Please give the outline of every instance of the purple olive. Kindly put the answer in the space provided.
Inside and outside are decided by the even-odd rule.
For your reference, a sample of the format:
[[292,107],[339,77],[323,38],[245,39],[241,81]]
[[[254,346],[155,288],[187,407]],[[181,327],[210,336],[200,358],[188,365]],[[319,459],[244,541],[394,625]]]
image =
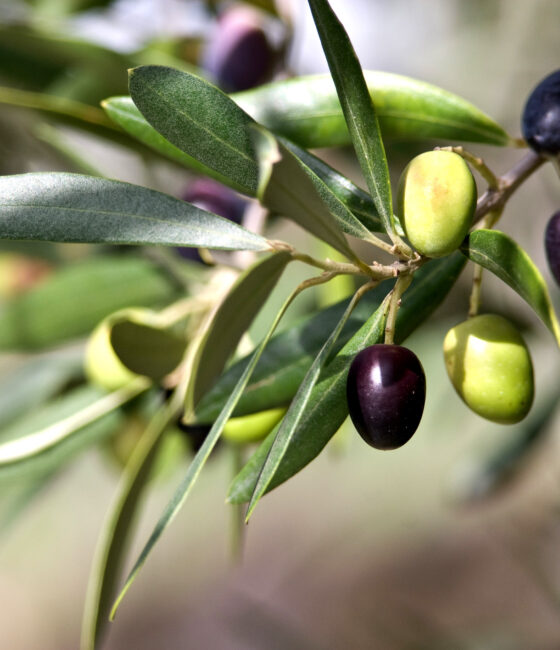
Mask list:
[[202,67],[211,74],[219,86],[227,92],[234,92],[252,88],[270,79],[274,69],[276,55],[262,26],[262,20],[259,13],[250,7],[242,5],[234,5],[221,14],[214,32],[208,42],[202,60]]
[[547,225],[545,233],[545,249],[549,267],[552,274],[558,285],[560,286],[560,211],[558,211],[552,215]]
[[365,442],[378,449],[385,450],[398,448],[407,442],[415,432],[421,420],[425,401],[426,387],[425,373],[420,362],[414,353],[405,347],[394,345],[377,344],[366,348],[357,355],[351,365],[347,380],[347,401],[352,422]]
[[560,70],[557,70],[542,80],[531,93],[524,108],[522,119],[522,129],[523,135],[532,149],[539,153],[551,154],[555,155],[560,153]]

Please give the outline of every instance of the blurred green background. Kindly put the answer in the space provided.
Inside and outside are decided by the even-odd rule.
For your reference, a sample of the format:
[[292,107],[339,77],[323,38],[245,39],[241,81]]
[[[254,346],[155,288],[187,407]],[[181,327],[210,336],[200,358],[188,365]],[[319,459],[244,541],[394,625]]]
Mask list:
[[[540,436],[502,486],[493,488],[484,463],[534,428],[558,390],[560,365],[552,337],[510,289],[487,275],[483,287],[483,310],[506,314],[523,328],[535,362],[537,400],[528,424],[511,427],[494,426],[471,414],[455,395],[445,373],[440,345],[447,329],[465,317],[468,305],[469,269],[451,297],[408,342],[424,364],[428,385],[425,416],[412,442],[396,452],[382,453],[370,449],[347,426],[311,466],[265,499],[247,529],[242,563],[231,559],[232,512],[223,502],[236,460],[226,447],[210,461],[191,497],[161,542],[121,607],[106,639],[106,649],[333,650],[337,648],[395,650],[551,650],[560,647],[559,417],[548,419]],[[467,98],[517,136],[525,97],[541,78],[559,66],[558,32],[560,5],[554,0],[331,0],[348,31],[364,67],[400,73],[431,82]],[[184,0],[143,2],[31,1],[2,0],[0,7],[0,82],[3,87],[44,92],[94,105],[107,96],[126,92],[126,68],[144,62],[192,67],[213,22],[202,2]],[[43,486],[21,513],[19,501],[3,503],[0,537],[0,645],[11,650],[63,650],[77,647],[88,574],[102,521],[115,492],[118,475],[99,450],[90,449]],[[47,123],[44,117],[4,100],[0,90],[0,173],[93,168],[105,175],[180,195],[189,176],[172,165],[74,128]],[[545,276],[557,305],[559,293],[547,272],[542,242],[545,223],[559,205],[558,175],[550,164],[534,176],[513,196],[500,226],[526,247]],[[295,31],[287,59],[291,73],[300,74],[327,70],[305,1],[278,2]],[[167,480],[154,483],[146,502],[130,557],[139,551],[183,471],[186,461]],[[99,251],[83,246],[39,247],[2,244],[0,251],[16,250],[56,264],[69,264]],[[394,181],[410,158],[433,144],[387,143]],[[502,174],[523,152],[472,145],[494,170]],[[350,151],[323,151],[324,158],[362,184]],[[7,383],[22,355],[1,354],[0,368]],[[285,277],[269,305],[279,301],[298,271]],[[312,299],[303,300],[291,320],[311,307]],[[10,477],[0,487],[9,497]]]

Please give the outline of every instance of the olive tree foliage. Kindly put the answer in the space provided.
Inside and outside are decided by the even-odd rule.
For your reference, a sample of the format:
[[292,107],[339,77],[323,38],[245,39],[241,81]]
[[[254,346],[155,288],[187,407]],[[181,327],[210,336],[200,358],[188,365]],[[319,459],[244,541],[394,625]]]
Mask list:
[[[38,93],[3,93],[3,101],[32,106],[50,116],[210,178],[259,203],[268,214],[292,221],[331,248],[325,259],[290,242],[272,239],[266,226],[255,232],[206,208],[145,187],[92,175],[50,172],[0,176],[0,236],[3,240],[159,247],[157,256],[96,257],[52,275],[46,282],[9,302],[0,318],[0,344],[3,349],[39,352],[97,330],[86,351],[92,380],[53,397],[80,375],[83,350],[60,348],[30,360],[1,395],[9,433],[0,441],[0,474],[11,478],[32,474],[31,491],[83,447],[103,442],[120,428],[134,408],[148,414],[133,453],[125,457],[119,489],[101,532],[89,586],[81,647],[98,648],[101,633],[160,538],[180,510],[221,436],[236,444],[259,442],[228,490],[230,504],[247,504],[247,520],[266,493],[280,486],[317,457],[348,416],[347,377],[354,357],[370,345],[399,346],[446,298],[469,260],[474,274],[469,316],[478,317],[482,268],[488,270],[518,293],[560,342],[560,330],[543,276],[522,247],[495,226],[516,189],[549,160],[558,164],[558,151],[527,149],[512,168],[500,177],[457,142],[517,148],[527,147],[467,100],[428,83],[388,73],[362,70],[346,32],[326,0],[308,0],[331,74],[289,79],[228,95],[193,71],[160,65],[140,65],[129,70],[129,94],[105,98],[100,109]],[[187,436],[200,436],[181,479],[124,581],[123,574],[133,523],[150,478],[178,424]],[[395,138],[438,141],[446,153],[441,171],[411,163],[398,196],[391,188],[384,141]],[[288,266],[297,261],[308,266],[309,276],[289,293],[261,341],[246,355],[235,354],[244,336]],[[300,293],[351,277],[353,294],[277,334],[276,327]],[[205,267],[181,261],[174,253],[176,247],[218,251],[249,251],[251,262],[242,268]],[[448,173],[449,186],[470,178],[459,194],[460,210],[450,210],[447,196],[438,196],[445,218],[444,231],[437,222],[438,206],[419,206],[410,187],[436,185]],[[308,150],[352,144],[368,190],[363,190]],[[462,398],[461,372],[485,372],[461,366],[464,360],[446,348],[446,358],[455,364],[451,380]],[[423,248],[419,234],[435,227],[435,248]],[[396,402],[388,402],[390,426],[404,422]],[[17,411],[40,405],[39,416],[17,421]],[[488,187],[477,199],[470,169]],[[521,351],[526,375],[530,373],[530,359]],[[532,384],[522,399],[532,401]],[[530,404],[512,410],[525,415]],[[536,439],[533,427],[526,440]]]

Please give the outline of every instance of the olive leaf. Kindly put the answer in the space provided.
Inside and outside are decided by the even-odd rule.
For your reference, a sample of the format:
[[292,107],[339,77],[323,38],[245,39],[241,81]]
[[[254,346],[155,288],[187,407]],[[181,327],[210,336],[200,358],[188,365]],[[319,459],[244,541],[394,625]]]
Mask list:
[[[406,140],[437,139],[453,142],[462,141],[477,142],[499,146],[514,146],[515,142],[498,123],[462,97],[431,84],[415,79],[387,72],[364,70],[364,76],[369,93],[374,103],[383,138]],[[331,76],[323,74],[297,77],[272,83],[231,95],[235,102],[258,122],[272,131],[305,148],[335,147],[351,145],[351,140],[334,84]]]
[[[273,489],[297,473],[317,456],[340,427],[349,412],[346,402],[346,378],[349,367],[355,355],[365,347],[382,341],[384,334],[384,311],[379,305],[371,316],[343,347],[332,361],[325,367],[312,391],[307,407],[293,435],[291,443],[267,489]],[[415,273],[413,283],[403,296],[397,320],[395,342],[400,343],[429,316],[445,297],[457,279],[466,262],[458,252],[448,257],[431,262]],[[228,494],[228,501],[232,503],[244,503],[250,500],[277,431],[273,431],[260,446],[244,468],[233,481]]]
[[290,253],[279,252],[257,261],[242,274],[219,306],[200,344],[193,368],[193,378],[186,395],[186,410],[188,414],[211,386],[222,371],[226,363],[235,350],[240,340],[263,305],[291,259]]
[[369,190],[386,232],[393,235],[395,231],[392,204],[391,188],[386,155],[374,106],[366,85],[361,67],[345,29],[332,10],[327,0],[309,0],[309,4],[336,89],[350,136]]
[[[278,429],[273,442],[260,472],[247,509],[246,522],[249,519],[257,504],[267,489],[274,477],[276,472],[292,443],[294,435],[308,407],[312,392],[317,383],[320,373],[330,356],[338,337],[362,294],[359,290],[350,301],[342,317],[321,349],[301,383],[291,404]],[[387,311],[385,302],[377,309],[383,324],[386,317]]]
[[0,239],[10,239],[67,242],[120,244],[158,244],[234,250],[265,250],[271,247],[264,238],[230,221],[165,194],[137,185],[76,174],[60,173],[33,173],[0,177]]
[[269,132],[256,127],[253,130],[260,171],[258,195],[261,202],[273,212],[286,216],[351,259],[357,259],[342,232],[344,231],[364,239],[373,237],[362,224],[309,168]]
[[516,291],[531,307],[553,334],[560,346],[560,328],[545,281],[540,272],[525,250],[506,234],[496,230],[486,230],[482,229],[473,231],[467,237],[460,250],[471,260],[489,270]]
[[176,516],[189,494],[220,436],[261,355],[283,315],[293,300],[299,294],[299,288],[296,288],[285,302],[264,338],[252,355],[239,380],[190,465],[184,478],[178,487],[159,519],[153,531],[138,557],[127,578],[123,587],[114,603],[110,618],[114,618],[117,609],[128,590],[136,578],[151,551],[165,530]]
[[248,127],[254,121],[226,95],[216,87],[197,76],[162,66],[141,66],[130,71],[129,88],[132,99],[148,122],[171,143],[190,156],[230,181],[239,191],[254,197],[258,184],[258,168]]

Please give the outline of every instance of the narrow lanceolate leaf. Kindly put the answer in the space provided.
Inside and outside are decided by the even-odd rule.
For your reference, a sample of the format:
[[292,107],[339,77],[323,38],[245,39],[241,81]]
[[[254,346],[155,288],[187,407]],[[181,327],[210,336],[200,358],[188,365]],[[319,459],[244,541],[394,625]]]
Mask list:
[[[308,403],[297,428],[294,432],[291,443],[268,487],[268,491],[292,477],[316,457],[339,428],[348,414],[346,399],[346,379],[349,367],[355,355],[365,347],[383,341],[384,325],[383,309],[378,307],[370,317],[324,369],[312,391]],[[446,258],[432,261],[415,274],[413,283],[403,296],[397,322],[395,341],[399,344],[433,312],[450,290],[465,264],[464,258],[458,253]],[[276,433],[272,431],[231,485],[227,500],[233,503],[244,503],[250,500]]]
[[[339,322],[320,351],[299,387],[297,392],[289,408],[280,425],[257,481],[247,510],[246,521],[250,518],[251,514],[273,479],[277,470],[290,447],[295,433],[308,406],[313,389],[316,385],[321,371],[329,357],[340,333],[361,296],[363,292],[359,291],[353,297]],[[386,312],[385,303],[379,308],[381,319],[385,318]]]
[[[377,71],[363,71],[368,91],[374,103],[383,138],[404,140],[439,139],[448,142],[477,142],[500,146],[514,146],[514,140],[501,126],[475,106],[461,97],[426,82],[395,74]],[[352,143],[331,75],[312,75],[275,82],[233,95],[232,99],[258,122],[275,133],[285,137],[302,147],[311,148],[344,146]]]
[[276,139],[271,133],[259,128],[255,128],[255,144],[260,163],[259,200],[272,211],[289,217],[301,226],[352,259],[356,259],[343,233],[349,234],[361,239],[372,241],[376,239],[341,200],[331,190],[312,169],[281,141]]
[[507,235],[499,231],[493,230],[476,230],[469,234],[461,250],[472,261],[489,270],[511,287],[528,303],[543,322],[551,330],[560,346],[560,327],[543,277],[538,269],[524,249]]
[[99,396],[71,414],[45,427],[0,444],[0,470],[31,460],[52,449],[80,430],[121,406],[149,388],[150,382],[143,378],[139,378],[126,387],[114,392],[103,396]]
[[163,66],[142,66],[130,71],[129,88],[132,99],[148,122],[163,136],[182,151],[230,181],[240,191],[252,197],[257,190],[258,171],[248,126],[253,120],[218,88],[196,76]]
[[298,292],[297,288],[284,304],[265,337],[253,354],[243,373],[221,412],[189,467],[187,473],[157,523],[151,535],[130,572],[125,584],[115,602],[110,617],[113,618],[120,603],[137,576],[151,551],[165,530],[176,516],[189,494],[202,469],[220,436],[262,353],[280,320],[288,307]]
[[382,138],[373,103],[368,91],[360,64],[344,28],[332,10],[327,0],[308,0],[342,108],[347,126],[363,173],[374,203],[383,223],[385,230],[390,234],[394,233],[391,190],[388,167]]
[[269,296],[291,258],[289,253],[279,252],[258,261],[240,276],[216,312],[200,346],[194,367],[194,377],[187,395],[187,402],[194,406],[212,385],[223,369],[230,356],[234,353],[241,338]]
[[187,168],[213,178],[235,189],[242,189],[230,178],[203,164],[171,143],[150,125],[129,96],[121,96],[110,98],[102,102],[102,106],[111,119],[129,134],[158,153],[175,162]]
[[133,529],[139,504],[158,454],[164,431],[176,414],[169,402],[157,412],[140,441],[124,471],[117,494],[104,524],[97,546],[88,584],[86,599],[82,624],[80,650],[96,650],[101,647],[103,630],[108,622],[111,605],[116,593],[124,560]]
[[263,250],[269,248],[265,239],[228,220],[163,193],[127,183],[75,174],[59,173],[31,173],[0,178],[0,239],[36,240],[58,242],[125,244],[158,244],[231,250]]
[[[125,307],[147,307],[160,306],[169,302],[177,296],[177,289],[154,264],[145,259],[132,255],[128,256],[102,255],[68,265],[55,271],[40,284],[6,302],[0,312],[0,349],[37,350],[88,334],[106,316]],[[76,302],[80,300],[80,308],[76,309]]]

